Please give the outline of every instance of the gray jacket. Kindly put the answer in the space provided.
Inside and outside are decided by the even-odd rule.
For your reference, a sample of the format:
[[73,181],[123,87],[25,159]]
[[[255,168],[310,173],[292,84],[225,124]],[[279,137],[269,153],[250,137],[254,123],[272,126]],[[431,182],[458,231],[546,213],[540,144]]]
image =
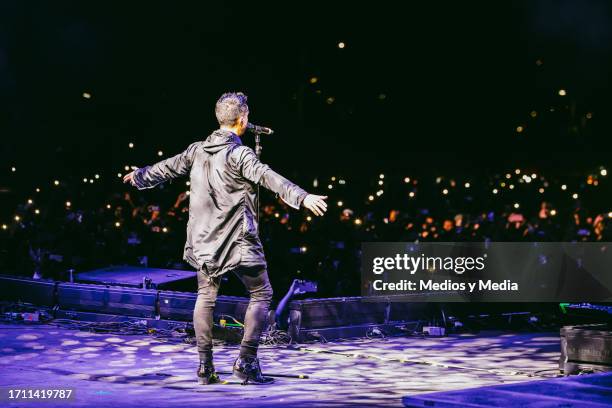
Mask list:
[[229,131],[217,129],[206,140],[193,143],[182,153],[152,165],[137,169],[134,175],[134,184],[139,189],[151,188],[167,180],[190,173],[190,199],[186,241],[183,258],[192,266],[199,270],[205,265],[208,274],[212,277],[219,276],[241,265],[265,265],[266,261],[259,236],[256,215],[256,183],[278,194],[284,202],[298,210],[307,193],[298,186],[272,170],[269,166],[260,161],[252,149],[242,144],[238,136]]

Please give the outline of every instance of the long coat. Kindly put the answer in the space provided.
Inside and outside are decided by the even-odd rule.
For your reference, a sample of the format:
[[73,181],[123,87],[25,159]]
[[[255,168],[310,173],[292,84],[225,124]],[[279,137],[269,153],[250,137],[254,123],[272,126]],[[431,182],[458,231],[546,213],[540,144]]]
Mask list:
[[260,161],[252,149],[242,144],[238,136],[229,131],[217,129],[206,140],[193,143],[182,153],[152,165],[137,169],[134,174],[134,185],[139,189],[152,188],[169,179],[190,174],[190,198],[186,240],[183,257],[190,265],[199,270],[205,266],[206,273],[212,277],[221,275],[241,265],[265,265],[266,261],[258,232],[256,212],[256,188],[258,184],[278,194],[282,200],[295,209],[299,209],[308,192],[282,176]]

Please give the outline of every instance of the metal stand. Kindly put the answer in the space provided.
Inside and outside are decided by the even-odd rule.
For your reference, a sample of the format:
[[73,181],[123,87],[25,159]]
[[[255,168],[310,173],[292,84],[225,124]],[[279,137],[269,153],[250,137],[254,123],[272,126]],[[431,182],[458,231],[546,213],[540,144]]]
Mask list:
[[[257,228],[259,231],[260,211],[260,186],[261,185],[257,184],[256,201],[256,214]],[[262,149],[261,142],[260,133],[255,133],[255,152],[258,159],[260,158]]]

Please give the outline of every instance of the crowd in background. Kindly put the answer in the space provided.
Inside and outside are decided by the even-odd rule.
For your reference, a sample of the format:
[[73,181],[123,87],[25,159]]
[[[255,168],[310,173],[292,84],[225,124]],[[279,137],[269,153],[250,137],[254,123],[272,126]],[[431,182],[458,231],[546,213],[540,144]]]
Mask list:
[[[304,210],[293,210],[262,188],[260,235],[265,248],[271,278],[280,296],[294,278],[318,281],[318,296],[329,297],[359,295],[361,242],[373,241],[609,241],[612,210],[600,197],[606,197],[607,169],[598,166],[589,174],[566,177],[546,177],[529,170],[516,169],[477,177],[411,176],[396,173],[374,174],[367,180],[340,176],[318,177],[303,187],[310,191],[328,194],[330,211],[323,217],[317,217]],[[61,182],[33,193],[31,198],[24,198],[12,216],[12,222],[3,224],[1,234],[3,244],[0,260],[1,270],[22,275],[64,279],[68,270],[81,271],[121,264],[178,269],[191,269],[182,259],[189,202],[189,187],[186,179],[179,179],[152,190],[139,191],[117,182],[117,192],[105,196],[98,193],[90,193],[78,183]]]

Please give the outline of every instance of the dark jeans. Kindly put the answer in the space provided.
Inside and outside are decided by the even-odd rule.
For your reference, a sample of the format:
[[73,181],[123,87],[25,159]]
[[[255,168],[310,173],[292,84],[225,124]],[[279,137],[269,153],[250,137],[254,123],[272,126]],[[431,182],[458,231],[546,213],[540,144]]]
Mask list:
[[[243,357],[247,355],[256,355],[260,337],[265,325],[269,308],[273,294],[265,265],[256,266],[242,266],[232,272],[243,282],[250,295],[250,300],[246,312],[244,322],[244,333],[239,354]],[[201,360],[212,359],[212,341],[213,313],[221,279],[220,277],[210,278],[203,269],[197,273],[198,283],[198,293],[193,315],[193,320],[199,355]]]

